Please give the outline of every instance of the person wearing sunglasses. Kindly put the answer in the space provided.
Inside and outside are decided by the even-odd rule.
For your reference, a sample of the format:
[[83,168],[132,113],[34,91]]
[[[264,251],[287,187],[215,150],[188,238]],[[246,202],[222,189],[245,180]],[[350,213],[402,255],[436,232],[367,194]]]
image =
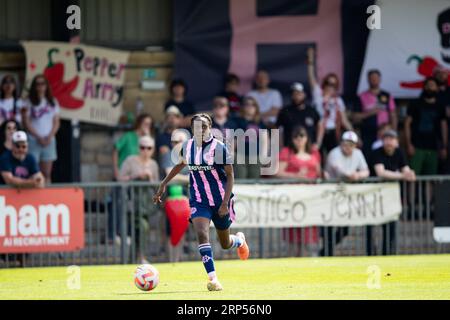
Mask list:
[[[157,162],[152,158],[155,148],[155,143],[153,138],[149,136],[143,136],[139,138],[139,154],[129,156],[122,165],[119,176],[119,181],[143,181],[154,182],[159,181],[159,170]],[[148,243],[149,219],[150,215],[154,213],[158,208],[144,196],[142,197],[135,197],[133,202],[134,208],[135,244],[137,249],[136,251],[138,261],[143,264],[149,263],[145,256],[146,248],[146,244]],[[130,228],[127,229],[130,233]],[[131,217],[127,219],[130,221]]]
[[154,153],[155,145],[154,139],[149,136],[143,136],[139,138],[139,154],[129,156],[124,162],[121,167],[119,177],[119,181],[148,181],[152,182],[159,181],[159,168],[157,162],[152,158]]
[[13,133],[19,130],[19,125],[17,121],[13,119],[11,119],[2,123],[0,127],[0,155],[2,155],[7,150],[11,151],[13,143],[12,140]]
[[21,113],[24,126],[29,135],[29,150],[39,164],[41,170],[44,175],[47,182],[51,183],[51,175],[53,166],[53,162],[57,160],[57,156],[56,135],[60,127],[60,107],[58,101],[54,97],[47,79],[44,75],[38,75],[33,78],[30,89],[28,99],[25,103],[26,107],[21,109]]
[[12,147],[11,151],[6,151],[0,158],[0,184],[5,184],[17,188],[44,188],[44,176],[39,170],[37,162],[28,151],[28,141],[26,133],[23,131],[17,131],[12,136]]

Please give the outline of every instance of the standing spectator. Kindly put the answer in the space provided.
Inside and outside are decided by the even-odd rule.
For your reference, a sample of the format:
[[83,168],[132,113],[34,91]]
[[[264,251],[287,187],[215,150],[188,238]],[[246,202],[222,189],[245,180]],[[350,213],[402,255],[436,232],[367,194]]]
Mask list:
[[0,127],[0,157],[6,150],[11,151],[13,146],[12,137],[14,133],[15,132],[19,130],[19,125],[17,121],[13,119],[9,120],[4,121]]
[[125,133],[115,142],[113,152],[113,156],[114,176],[116,180],[119,180],[119,175],[121,167],[124,161],[130,156],[139,154],[139,138],[143,136],[150,136],[154,139],[154,125],[153,118],[148,114],[140,114],[137,118],[134,125],[134,130]]
[[[368,177],[370,173],[366,160],[361,150],[357,149],[358,137],[356,133],[352,131],[346,131],[342,136],[340,146],[336,147],[329,153],[326,164],[325,173],[325,177],[331,179],[342,179],[342,180],[354,182],[362,180]],[[348,233],[348,227],[340,228],[325,227],[322,229],[324,238],[324,247],[322,250],[321,255],[327,254],[331,256],[334,254],[334,246],[339,243]],[[335,230],[337,234],[333,234]]]
[[308,132],[308,134],[315,149],[320,149],[321,142],[323,137],[323,127],[320,116],[316,109],[306,103],[306,94],[303,85],[300,83],[293,83],[291,87],[292,92],[291,99],[291,104],[283,108],[278,115],[277,126],[282,128],[283,132],[283,143],[286,147],[290,143],[294,127],[301,126],[305,128]]
[[21,109],[22,119],[25,128],[29,134],[29,148],[30,152],[39,163],[42,172],[47,182],[51,184],[51,176],[53,163],[57,158],[56,135],[60,127],[60,107],[57,100],[53,96],[48,81],[44,75],[36,75],[32,81],[29,93],[28,101],[25,102],[26,107]]
[[15,120],[19,123],[21,123],[21,116],[20,111],[24,104],[22,100],[18,98],[18,93],[17,84],[15,78],[11,75],[5,75],[2,79],[0,86],[0,124],[7,120]]
[[[154,139],[147,135],[139,137],[139,154],[129,156],[123,163],[120,170],[119,179],[121,181],[141,181],[156,182],[160,180],[158,164],[152,158],[155,147]],[[143,264],[149,263],[145,256],[146,249],[146,245],[148,242],[149,220],[150,214],[154,213],[157,209],[155,205],[145,197],[135,197],[134,201],[135,233],[135,243],[137,250],[138,261]]]
[[160,161],[165,154],[170,152],[172,148],[171,140],[172,134],[176,129],[180,128],[183,120],[183,116],[178,107],[174,106],[170,106],[166,111],[165,115],[165,119],[162,131],[158,136],[156,142],[157,149],[158,153],[158,158]]
[[[224,142],[228,137],[227,133],[227,129],[237,130],[239,127],[238,123],[235,118],[231,118],[229,112],[230,111],[228,101],[225,97],[216,96],[213,101],[212,120],[213,120],[212,125],[213,130],[212,131],[213,135],[218,139]],[[219,136],[222,135],[222,137]]]
[[238,76],[230,73],[226,75],[225,80],[225,88],[223,92],[218,96],[223,96],[228,100],[230,109],[230,114],[234,117],[239,116],[241,110],[242,102],[242,96],[238,92],[239,87],[240,83],[240,80]]
[[28,153],[28,141],[26,133],[23,131],[16,131],[12,137],[12,142],[13,142],[11,151],[7,151],[0,156],[0,184],[6,184],[16,188],[43,188],[45,180],[42,174],[39,170],[37,162],[32,155]]
[[[183,143],[189,139],[188,131],[181,130],[177,130],[173,132],[171,140],[172,148],[172,152],[166,153],[161,162],[161,166],[164,171],[164,176],[168,175],[175,165],[179,163],[180,158],[179,157]],[[173,246],[170,239],[171,235],[171,229],[170,222],[166,214],[164,217],[165,231],[162,232],[162,237],[167,245],[170,262],[178,262],[181,260],[181,256],[185,241],[185,235],[182,236],[179,243],[175,246]],[[187,195],[188,193],[186,186],[189,181],[189,170],[187,166],[171,180],[175,183],[180,183],[178,184],[172,184],[169,188],[173,187],[175,188],[180,187],[183,183],[183,194]]]
[[377,130],[383,125],[389,123],[394,131],[397,129],[397,116],[395,103],[393,97],[389,92],[385,91],[380,88],[381,78],[381,74],[379,70],[374,69],[368,71],[367,77],[369,86],[368,90],[363,92],[359,95],[360,103],[356,105],[360,108],[355,110],[354,117],[355,121],[362,122],[361,127],[361,136],[363,144],[363,151],[366,155],[370,154],[372,144],[377,138]]
[[[279,170],[276,176],[283,178],[318,179],[321,175],[320,158],[319,153],[313,151],[311,142],[309,138],[308,132],[305,127],[295,127],[292,131],[291,139],[288,145],[281,150],[279,157]],[[319,236],[317,227],[310,227],[306,228],[288,228],[284,234],[290,244],[295,244],[296,252],[297,257],[301,254],[301,248],[300,244],[305,244],[309,255],[317,256],[319,249]]]
[[281,94],[278,90],[269,88],[270,80],[269,74],[265,70],[260,70],[256,73],[255,82],[255,89],[250,91],[247,95],[253,97],[257,101],[260,108],[261,116],[262,120],[269,128],[273,127],[276,121],[279,111],[282,107],[283,103]]
[[[439,92],[438,97],[439,103],[443,106],[447,124],[447,128],[450,128],[450,94],[449,79],[449,75],[447,70],[442,67],[435,69],[434,76],[438,83],[439,87]],[[446,159],[442,159],[440,172],[443,174],[450,174],[450,146],[447,149],[447,155]],[[448,134],[447,141],[449,141],[450,137],[450,130],[447,130]]]
[[321,86],[320,87],[315,75],[314,60],[314,48],[308,48],[308,76],[309,82],[312,92],[313,102],[322,119],[324,128],[324,137],[322,143],[322,147],[323,155],[325,155],[338,145],[338,142],[344,128],[348,130],[353,130],[353,127],[348,119],[346,112],[346,108],[343,99],[338,95],[339,81],[335,74],[329,74],[324,78]]
[[183,118],[181,122],[180,126],[185,128],[190,127],[190,119],[196,112],[195,108],[192,102],[186,99],[187,91],[188,90],[187,85],[182,79],[174,79],[170,85],[170,99],[166,102],[165,107],[165,112],[172,106],[176,106],[181,113]]
[[245,152],[239,144],[243,141],[238,142],[236,153],[235,178],[238,179],[259,179],[261,172],[261,166],[258,155],[266,155],[268,148],[268,137],[267,132],[259,132],[260,129],[267,129],[261,119],[258,103],[253,97],[246,97],[238,119],[239,127],[245,132],[244,141]]
[[[153,118],[148,114],[140,114],[137,118],[134,124],[134,130],[125,133],[114,143],[112,156],[113,162],[114,178],[116,181],[120,181],[120,171],[125,160],[130,156],[134,156],[139,154],[139,139],[143,136],[152,136],[154,131]],[[108,203],[108,236],[110,241],[113,239],[118,246],[122,240],[118,234],[121,229],[122,214],[121,210],[122,206],[122,193],[120,187],[114,187],[112,190],[111,198]],[[127,239],[127,243],[131,240]]]
[[[416,179],[415,172],[411,170],[407,164],[406,159],[399,147],[398,136],[396,131],[392,130],[387,130],[382,137],[383,145],[373,152],[371,159],[371,167],[372,175],[388,180],[396,180],[415,181]],[[383,255],[391,254],[395,254],[396,250],[395,246],[396,234],[396,222],[391,222],[382,226],[383,241],[382,250]],[[367,254],[372,255],[372,226],[366,226],[367,246]]]
[[438,151],[440,150],[442,159],[447,158],[448,137],[446,120],[443,106],[438,102],[438,84],[436,80],[432,78],[428,78],[424,83],[423,91],[418,100],[413,102],[408,109],[408,115],[405,121],[405,132],[408,155],[411,157],[410,162],[412,169],[419,175],[435,175],[438,171]]

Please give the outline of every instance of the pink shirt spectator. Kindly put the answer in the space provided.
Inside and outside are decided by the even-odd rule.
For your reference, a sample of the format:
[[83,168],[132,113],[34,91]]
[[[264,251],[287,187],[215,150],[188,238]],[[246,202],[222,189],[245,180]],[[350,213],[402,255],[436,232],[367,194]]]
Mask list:
[[389,123],[389,112],[395,111],[395,103],[393,97],[389,94],[381,90],[378,95],[374,95],[370,90],[366,90],[368,91],[363,92],[359,95],[362,107],[363,112],[369,111],[373,109],[379,105],[385,105],[385,110],[378,113],[377,116],[377,123],[378,127],[384,124]]

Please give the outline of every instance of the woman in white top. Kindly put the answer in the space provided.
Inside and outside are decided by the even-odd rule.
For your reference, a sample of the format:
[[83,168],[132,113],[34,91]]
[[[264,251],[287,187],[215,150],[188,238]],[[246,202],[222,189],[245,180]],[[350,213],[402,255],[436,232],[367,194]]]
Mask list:
[[48,81],[44,75],[36,75],[32,81],[29,93],[28,99],[25,103],[25,107],[21,109],[22,118],[24,126],[29,134],[29,151],[39,163],[41,171],[44,174],[46,181],[51,182],[51,175],[53,163],[57,158],[56,143],[55,136],[60,127],[60,116],[59,118],[60,108],[58,102],[53,96]]
[[339,83],[337,75],[333,73],[326,75],[323,80],[321,86],[319,85],[315,75],[314,62],[314,55],[315,53],[313,48],[308,48],[308,77],[310,86],[312,91],[313,103],[323,120],[322,122],[325,127],[325,133],[322,144],[322,150],[328,152],[334,148],[339,144],[340,137],[344,130],[354,130],[346,114],[346,108],[343,99],[338,95]]
[[15,78],[11,75],[5,75],[2,79],[0,86],[0,125],[5,121],[10,120],[14,120],[20,123],[21,121],[20,109],[23,107],[23,101],[18,98],[18,93],[17,84]]

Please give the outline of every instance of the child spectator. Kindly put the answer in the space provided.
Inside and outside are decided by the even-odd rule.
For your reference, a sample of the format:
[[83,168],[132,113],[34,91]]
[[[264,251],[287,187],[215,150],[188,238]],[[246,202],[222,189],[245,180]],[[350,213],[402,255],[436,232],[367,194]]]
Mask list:
[[261,116],[262,120],[266,126],[270,128],[274,127],[278,114],[283,105],[282,97],[280,92],[275,89],[269,88],[270,80],[269,74],[265,70],[260,70],[256,73],[255,82],[255,89],[250,91],[247,95],[253,97],[257,101],[260,108]]
[[60,127],[60,107],[57,100],[53,96],[48,81],[44,75],[36,75],[32,81],[29,93],[28,99],[25,103],[25,107],[21,109],[22,119],[25,128],[29,134],[29,151],[38,162],[43,173],[47,183],[51,183],[51,176],[53,163],[57,158],[56,135]]
[[19,123],[21,123],[21,115],[20,111],[24,104],[23,100],[18,98],[18,93],[17,84],[15,78],[11,75],[5,75],[2,79],[0,86],[0,124],[7,120],[15,120]]
[[19,125],[17,121],[13,119],[8,120],[4,121],[0,127],[0,157],[6,150],[11,151],[13,143],[12,140],[13,133],[19,130]]

